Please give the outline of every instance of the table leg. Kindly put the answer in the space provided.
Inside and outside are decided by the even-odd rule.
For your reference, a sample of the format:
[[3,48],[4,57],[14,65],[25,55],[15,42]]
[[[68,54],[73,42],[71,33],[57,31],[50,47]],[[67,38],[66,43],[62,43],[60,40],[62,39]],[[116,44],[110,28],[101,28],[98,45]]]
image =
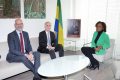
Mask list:
[[93,80],[85,74],[84,73],[83,80],[87,80],[85,79],[89,80]]
[[68,80],[68,76],[66,74],[64,77],[64,80]]
[[75,42],[75,54],[76,52],[76,40]]

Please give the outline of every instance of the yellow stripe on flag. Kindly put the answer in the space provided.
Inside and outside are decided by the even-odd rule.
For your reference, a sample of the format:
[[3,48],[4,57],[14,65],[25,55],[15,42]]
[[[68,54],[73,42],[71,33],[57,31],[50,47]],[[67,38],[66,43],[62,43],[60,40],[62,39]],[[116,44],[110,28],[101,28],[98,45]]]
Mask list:
[[57,6],[56,18],[57,19],[59,19],[59,6]]
[[58,44],[62,44],[62,46],[64,46],[64,42],[63,33],[63,29],[60,23],[59,22],[59,26],[58,39]]

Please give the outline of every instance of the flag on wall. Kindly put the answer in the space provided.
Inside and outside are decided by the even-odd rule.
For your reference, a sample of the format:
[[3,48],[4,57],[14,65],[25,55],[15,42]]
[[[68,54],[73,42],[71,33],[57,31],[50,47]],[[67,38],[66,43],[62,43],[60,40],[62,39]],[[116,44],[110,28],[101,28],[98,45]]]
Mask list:
[[56,34],[56,40],[57,44],[60,44],[64,46],[64,39],[63,30],[62,17],[62,13],[61,4],[60,0],[57,0],[57,4],[56,15],[55,23],[54,30]]

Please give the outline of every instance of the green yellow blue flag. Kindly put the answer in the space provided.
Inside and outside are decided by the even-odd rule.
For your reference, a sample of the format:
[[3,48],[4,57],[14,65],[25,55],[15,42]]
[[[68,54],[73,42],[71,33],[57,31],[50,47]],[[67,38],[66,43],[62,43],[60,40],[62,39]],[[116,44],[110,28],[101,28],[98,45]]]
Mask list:
[[62,16],[61,2],[60,0],[57,0],[57,4],[56,15],[55,23],[54,30],[56,34],[56,40],[57,44],[62,44],[60,45],[64,46],[64,40],[63,29]]

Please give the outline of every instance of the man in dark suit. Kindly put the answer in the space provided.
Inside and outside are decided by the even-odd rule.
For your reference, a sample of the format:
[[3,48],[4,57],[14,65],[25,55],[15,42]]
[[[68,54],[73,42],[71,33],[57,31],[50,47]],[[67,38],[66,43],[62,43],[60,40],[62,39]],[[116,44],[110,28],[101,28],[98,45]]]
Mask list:
[[9,52],[7,56],[6,60],[11,63],[14,62],[21,62],[28,68],[33,72],[34,76],[33,80],[41,80],[41,79],[37,71],[40,65],[40,53],[38,52],[32,52],[32,48],[30,43],[29,36],[27,32],[23,31],[23,23],[21,19],[19,18],[15,20],[15,31],[12,32],[8,34],[8,40]]
[[39,44],[38,51],[42,53],[46,53],[50,54],[51,59],[52,59],[56,58],[55,51],[59,51],[59,55],[60,57],[64,56],[64,52],[63,47],[61,44],[56,45],[55,36],[54,32],[50,31],[51,27],[51,23],[50,22],[46,22],[45,25],[45,30],[39,33]]

